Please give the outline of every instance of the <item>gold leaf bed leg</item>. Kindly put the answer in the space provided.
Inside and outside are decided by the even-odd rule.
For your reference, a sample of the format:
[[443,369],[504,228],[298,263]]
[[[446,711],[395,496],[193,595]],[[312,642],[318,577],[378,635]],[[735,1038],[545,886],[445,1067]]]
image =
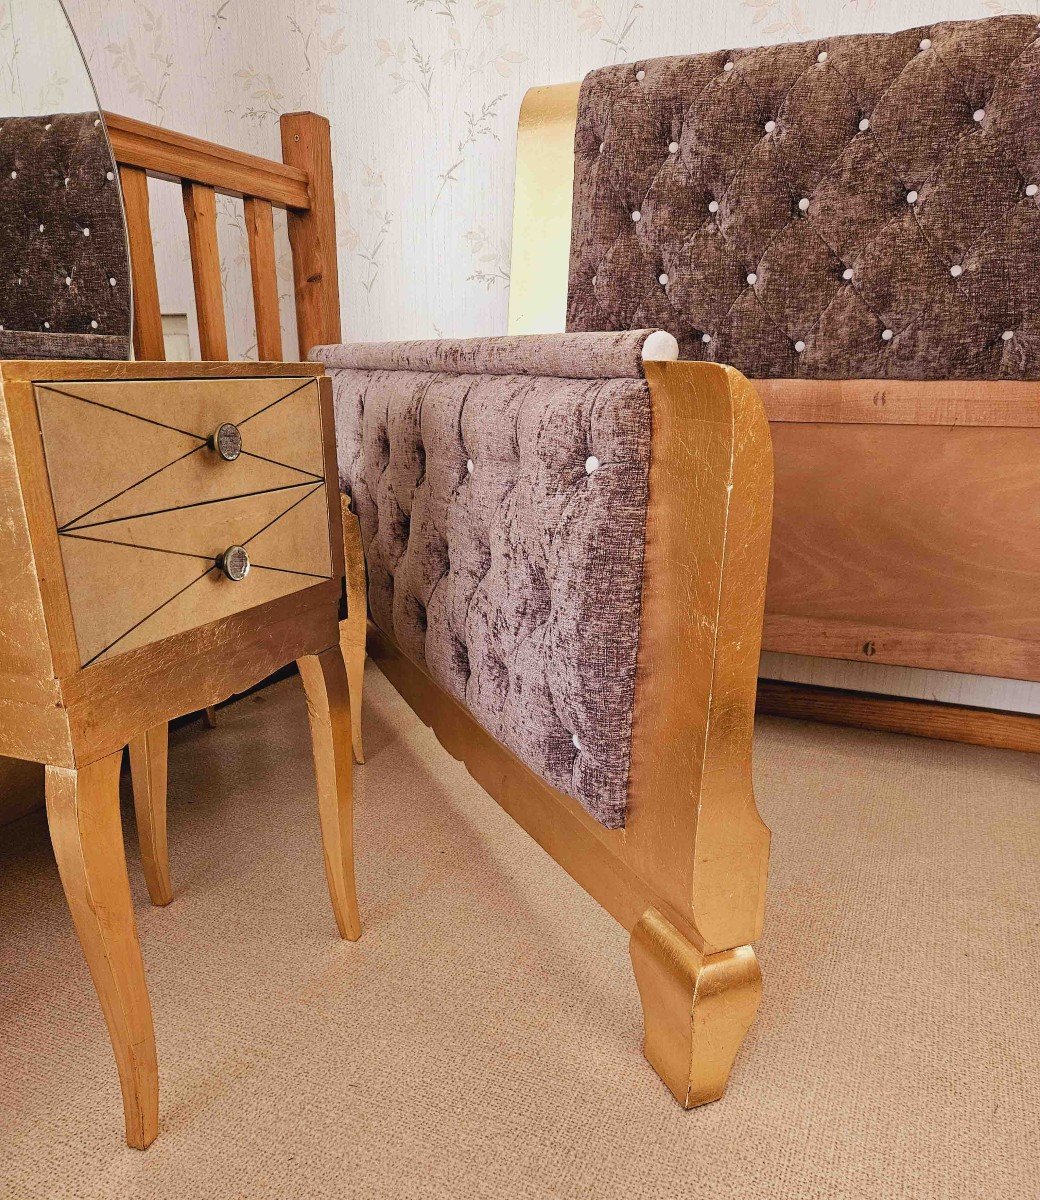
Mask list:
[[351,509],[349,497],[341,495],[343,538],[348,610],[347,619],[340,624],[341,649],[347,672],[351,714],[351,735],[354,759],[359,765],[364,763],[361,722],[367,629],[366,569],[359,522]]
[[645,1034],[644,1055],[682,1106],[690,1108],[719,1099],[723,1095],[737,1053],[756,1013],[761,995],[761,974],[753,948],[747,945],[712,955],[703,955],[654,909],[648,909],[631,932],[630,953],[643,1008]]

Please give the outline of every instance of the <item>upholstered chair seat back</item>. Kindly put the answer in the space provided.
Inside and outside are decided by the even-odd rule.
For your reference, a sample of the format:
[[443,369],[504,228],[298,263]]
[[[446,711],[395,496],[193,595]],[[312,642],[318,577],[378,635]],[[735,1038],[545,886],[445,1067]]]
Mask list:
[[97,111],[41,117],[0,117],[0,358],[129,358],[130,303],[131,293],[126,236],[118,180],[104,125]]

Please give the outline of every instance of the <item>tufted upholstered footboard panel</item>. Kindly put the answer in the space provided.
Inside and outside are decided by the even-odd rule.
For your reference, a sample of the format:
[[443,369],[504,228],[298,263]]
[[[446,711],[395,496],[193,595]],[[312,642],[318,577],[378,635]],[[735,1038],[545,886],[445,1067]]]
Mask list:
[[[342,489],[350,494],[363,532],[372,618],[414,662],[471,711],[483,727],[551,785],[572,797],[608,828],[624,826],[628,793],[634,691],[639,638],[651,431],[649,394],[640,363],[648,332],[327,347],[314,352],[333,378]],[[657,333],[656,340],[674,358],[675,340]]]

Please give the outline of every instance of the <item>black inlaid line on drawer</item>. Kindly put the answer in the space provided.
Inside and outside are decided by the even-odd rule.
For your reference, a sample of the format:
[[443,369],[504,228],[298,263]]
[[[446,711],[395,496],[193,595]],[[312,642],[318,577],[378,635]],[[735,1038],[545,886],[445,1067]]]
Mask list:
[[243,449],[241,452],[241,457],[249,457],[307,475],[313,480],[319,482],[324,482],[324,476],[290,464],[282,462],[278,460]]
[[323,482],[312,487],[306,494],[302,496],[286,509],[250,536],[242,545],[246,545],[279,521],[300,504],[302,503],[322,487]]
[[[77,527],[79,522],[92,513],[120,498],[142,484],[154,478],[171,467],[197,453],[205,447],[205,441],[200,446],[188,451],[132,483],[88,509],[59,528],[58,533]],[[81,526],[86,529],[92,526]]]
[[82,665],[88,667],[106,654],[115,646],[163,609],[198,583],[212,572],[217,570],[217,565],[213,565],[175,593],[162,603],[135,623]]
[[104,403],[95,399],[78,395],[58,387],[47,384],[39,384],[40,389],[52,392],[104,410],[128,417],[196,439],[205,444],[206,439],[200,435],[160,421]]
[[271,408],[301,391],[312,383],[316,383],[316,378],[308,378],[304,382],[257,411],[239,422],[239,427],[246,424],[251,420],[265,412]]
[[196,559],[203,561],[210,561],[213,556],[169,549],[163,547],[142,545],[135,542],[123,542],[81,534],[75,530],[67,533],[62,533],[61,536],[69,539],[116,546],[129,546],[136,549]]
[[69,526],[61,528],[60,533],[72,533],[79,529],[95,529],[108,525],[171,512],[186,511],[233,500],[302,488],[308,488],[312,492],[322,485],[309,479],[303,482],[259,489],[250,492],[229,494],[189,504],[175,505],[148,511],[124,515],[85,525],[77,525],[74,529]]

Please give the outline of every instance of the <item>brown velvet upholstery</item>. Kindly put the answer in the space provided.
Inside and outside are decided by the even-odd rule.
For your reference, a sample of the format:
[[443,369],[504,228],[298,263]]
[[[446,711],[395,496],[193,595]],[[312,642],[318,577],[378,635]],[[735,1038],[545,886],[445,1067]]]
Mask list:
[[116,168],[97,112],[36,117],[0,117],[0,358],[78,357],[89,358],[128,358],[130,345],[130,288],[126,239]]
[[[371,616],[443,688],[465,704],[486,729],[550,784],[572,796],[608,828],[625,824],[650,452],[650,401],[637,366],[646,332],[634,334],[489,339],[394,346],[320,347],[313,356],[326,364],[334,383],[340,475],[360,520],[367,562]],[[565,375],[531,374],[537,360],[567,367]],[[617,376],[604,378],[602,366],[612,361]]]
[[727,362],[751,377],[1040,378],[1040,32],[1035,14],[936,25],[893,34],[842,36],[798,44],[667,58],[606,67],[585,77],[577,122],[568,329],[603,330],[658,326],[677,335],[681,357]]

